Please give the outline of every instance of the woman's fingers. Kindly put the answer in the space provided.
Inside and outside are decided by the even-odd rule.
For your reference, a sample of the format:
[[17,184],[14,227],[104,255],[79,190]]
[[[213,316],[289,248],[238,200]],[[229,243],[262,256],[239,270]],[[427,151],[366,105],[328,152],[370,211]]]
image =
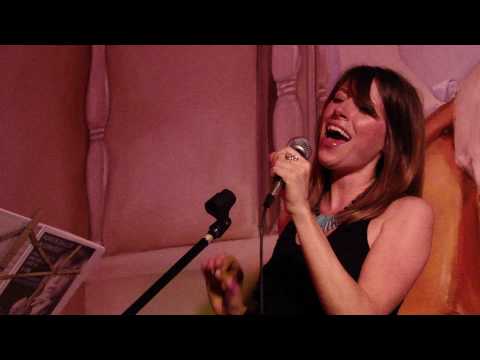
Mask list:
[[230,262],[228,269],[227,267],[227,272],[231,273],[235,280],[240,284],[242,284],[244,276],[243,271],[238,261],[237,261],[234,257],[232,262]]
[[281,162],[277,162],[271,169],[272,175],[275,174],[279,176],[288,184],[291,180],[296,178],[305,180],[309,176],[310,168],[309,164],[293,164]]
[[236,282],[240,285],[243,280],[243,272],[237,260],[232,256],[221,255],[210,259],[201,266],[204,275],[208,282],[218,290],[220,288],[224,291],[234,286],[235,284],[232,285],[232,281]]
[[293,160],[295,161],[306,160],[302,157],[304,156],[294,149],[290,147],[286,147],[276,152],[274,152],[270,154],[270,158],[272,165],[273,165],[279,161],[293,161],[286,158],[287,153],[288,154],[293,155],[299,160]]
[[[303,156],[297,151],[292,148],[288,147],[277,152],[270,154],[271,160],[271,169],[272,175],[275,174],[282,176],[278,172],[282,173],[283,176],[287,172],[299,172],[301,173],[308,172],[310,165],[309,161],[303,158]],[[292,156],[296,159],[287,160],[287,156]]]
[[229,282],[237,282],[240,286],[243,281],[243,272],[239,263],[235,257],[231,256],[226,256],[224,259],[221,270],[222,276],[225,279],[227,287],[230,287]]
[[234,257],[230,256],[223,256],[216,259],[216,265],[214,274],[217,279],[225,282],[230,276],[234,275],[239,267],[238,263]]
[[213,273],[217,267],[220,267],[224,257],[226,256],[224,255],[219,255],[221,256],[214,257],[209,259],[201,264],[201,268],[204,272],[209,271]]

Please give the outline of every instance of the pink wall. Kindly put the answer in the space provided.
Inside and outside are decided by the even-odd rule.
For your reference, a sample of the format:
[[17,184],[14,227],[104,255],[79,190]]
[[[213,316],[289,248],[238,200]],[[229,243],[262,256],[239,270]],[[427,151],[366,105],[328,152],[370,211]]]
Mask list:
[[84,119],[85,95],[89,69],[90,46],[9,46],[1,45],[0,50],[0,76],[2,83],[0,90],[0,207],[31,217],[36,209],[42,209],[41,221],[82,236],[88,236],[88,210],[85,183],[85,159],[88,139]]
[[256,46],[107,46],[107,62],[111,95],[111,112],[106,137],[110,160],[109,185],[107,192],[104,234],[104,242],[110,254],[150,250],[196,243],[205,233],[213,219],[203,210],[204,202],[226,187],[237,195],[238,201],[232,211],[233,224],[224,239],[251,237],[256,233],[258,153],[257,149],[256,68]]
[[[105,210],[104,241],[109,253],[134,252],[195,243],[205,233],[213,220],[204,210],[204,203],[217,192],[229,187],[237,196],[238,200],[231,214],[233,224],[224,239],[248,238],[255,235],[259,187],[259,156],[258,141],[257,74],[257,46],[227,46],[107,46],[107,67],[110,92],[110,112],[105,134],[109,163]],[[1,192],[0,206],[30,217],[37,208],[44,210],[41,221],[89,238],[88,206],[85,173],[89,138],[85,115],[86,98],[91,58],[91,46],[1,46],[0,51],[0,70],[4,86],[0,90],[0,105],[3,109],[0,127]]]

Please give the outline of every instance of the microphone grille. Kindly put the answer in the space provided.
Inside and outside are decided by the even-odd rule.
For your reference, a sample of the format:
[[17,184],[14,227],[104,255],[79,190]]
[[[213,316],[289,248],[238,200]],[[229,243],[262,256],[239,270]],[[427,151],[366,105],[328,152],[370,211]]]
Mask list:
[[312,149],[308,139],[307,139],[303,137],[295,137],[291,139],[290,139],[288,143],[288,146],[299,152],[304,158],[308,160],[310,157],[312,153]]

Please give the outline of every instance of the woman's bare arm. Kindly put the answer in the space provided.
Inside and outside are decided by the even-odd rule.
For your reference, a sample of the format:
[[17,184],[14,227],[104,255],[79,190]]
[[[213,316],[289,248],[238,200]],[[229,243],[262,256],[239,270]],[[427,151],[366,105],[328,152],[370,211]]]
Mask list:
[[421,198],[406,197],[396,201],[387,210],[388,216],[383,225],[381,231],[364,263],[358,283],[344,269],[335,255],[326,238],[316,223],[313,216],[293,216],[295,221],[307,264],[320,300],[329,314],[389,314],[401,301],[406,295],[421,272],[429,256],[432,235],[433,213],[429,205]]

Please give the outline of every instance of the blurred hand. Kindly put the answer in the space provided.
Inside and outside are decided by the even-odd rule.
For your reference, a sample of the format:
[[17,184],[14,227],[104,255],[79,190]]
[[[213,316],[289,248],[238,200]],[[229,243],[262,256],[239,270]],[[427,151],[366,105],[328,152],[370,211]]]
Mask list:
[[244,303],[241,288],[243,281],[243,272],[236,258],[228,255],[221,255],[210,259],[201,266],[203,274],[205,278],[207,291],[211,305],[215,313],[219,315],[241,315],[245,313],[247,309]]

